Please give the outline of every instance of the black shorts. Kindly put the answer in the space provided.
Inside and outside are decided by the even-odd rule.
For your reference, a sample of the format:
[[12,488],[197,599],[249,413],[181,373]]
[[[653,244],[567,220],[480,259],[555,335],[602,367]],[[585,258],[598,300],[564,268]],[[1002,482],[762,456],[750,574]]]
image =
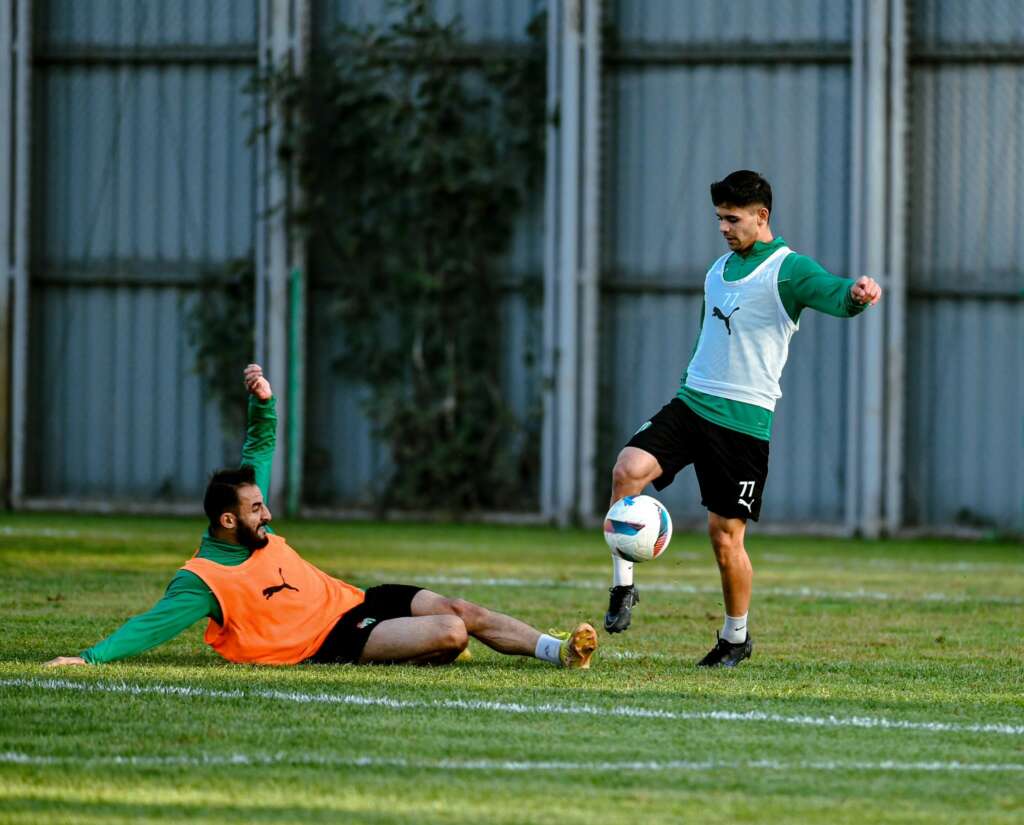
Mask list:
[[306,661],[314,663],[357,663],[371,632],[380,622],[391,619],[411,616],[411,601],[422,588],[403,584],[384,584],[366,589],[364,601],[341,616],[317,652]]
[[653,483],[656,490],[662,490],[672,483],[677,473],[692,462],[695,469],[702,496],[702,506],[722,517],[758,520],[769,462],[769,442],[720,426],[701,417],[678,397],[666,405],[630,439],[627,446],[640,448],[651,454],[658,460],[663,472]]

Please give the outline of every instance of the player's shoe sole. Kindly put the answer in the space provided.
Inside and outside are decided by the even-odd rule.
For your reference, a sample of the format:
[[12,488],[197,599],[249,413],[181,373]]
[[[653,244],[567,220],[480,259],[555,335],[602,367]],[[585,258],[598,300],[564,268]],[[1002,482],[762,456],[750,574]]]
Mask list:
[[616,633],[624,631],[630,626],[632,607],[639,602],[639,594],[637,588],[633,585],[627,586],[615,586],[610,589],[609,609],[604,618],[604,630],[609,633]]
[[598,645],[597,632],[589,623],[582,623],[576,626],[568,638],[562,644],[560,652],[560,659],[563,666],[572,669],[589,669],[592,656]]

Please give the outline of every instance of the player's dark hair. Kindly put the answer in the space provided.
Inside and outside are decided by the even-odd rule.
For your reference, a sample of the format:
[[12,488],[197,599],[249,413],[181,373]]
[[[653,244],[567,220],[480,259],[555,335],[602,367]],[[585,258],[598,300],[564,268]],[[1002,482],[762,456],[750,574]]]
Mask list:
[[255,469],[251,466],[243,466],[235,469],[224,469],[214,472],[210,478],[204,497],[203,506],[211,528],[218,527],[220,516],[225,512],[234,512],[238,504],[237,488],[247,485],[255,485]]
[[763,205],[770,213],[772,209],[772,190],[770,184],[758,173],[748,170],[739,170],[730,174],[722,180],[711,184],[710,189],[712,202],[716,206],[727,205],[739,207],[755,205]]

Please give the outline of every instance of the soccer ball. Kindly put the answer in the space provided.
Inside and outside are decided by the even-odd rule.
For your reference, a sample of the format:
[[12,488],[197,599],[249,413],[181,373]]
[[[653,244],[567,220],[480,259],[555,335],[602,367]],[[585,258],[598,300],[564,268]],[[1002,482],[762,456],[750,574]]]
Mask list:
[[669,544],[672,534],[672,523],[668,511],[659,501],[648,495],[626,496],[615,502],[608,511],[604,523],[604,537],[612,552],[631,562],[641,562],[655,559],[662,554]]

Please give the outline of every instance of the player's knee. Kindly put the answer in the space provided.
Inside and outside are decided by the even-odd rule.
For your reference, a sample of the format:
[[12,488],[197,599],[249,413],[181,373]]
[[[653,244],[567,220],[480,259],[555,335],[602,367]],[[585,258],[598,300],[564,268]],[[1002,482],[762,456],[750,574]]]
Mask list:
[[461,619],[466,631],[471,633],[485,624],[488,612],[487,609],[463,599],[449,600],[449,606],[452,613]]
[[636,456],[623,451],[619,456],[613,468],[612,475],[613,485],[617,488],[633,485],[639,482],[646,482],[650,469],[647,462]]
[[457,656],[467,647],[469,638],[465,623],[457,616],[441,616],[436,643],[439,649]]
[[711,523],[709,527],[709,537],[719,564],[727,564],[744,551],[742,533],[730,529],[728,525],[723,523]]

